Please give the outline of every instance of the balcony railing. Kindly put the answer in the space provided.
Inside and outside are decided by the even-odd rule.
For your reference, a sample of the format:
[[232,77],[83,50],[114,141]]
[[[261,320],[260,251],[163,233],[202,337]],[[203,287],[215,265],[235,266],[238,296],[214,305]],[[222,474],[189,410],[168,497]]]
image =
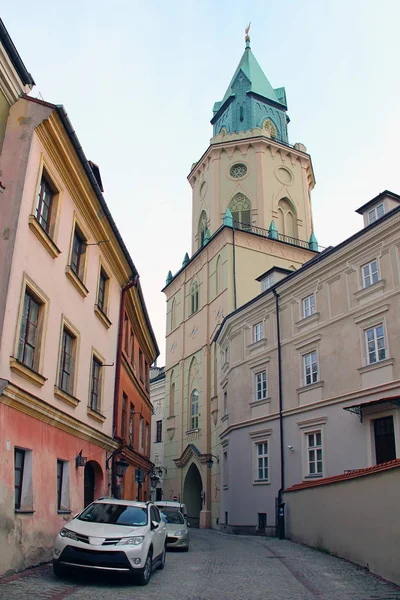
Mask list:
[[317,252],[321,252],[326,248],[312,243],[279,233],[275,230],[262,228],[257,226],[233,220],[233,228],[237,230],[246,231],[251,232],[266,238],[292,245]]

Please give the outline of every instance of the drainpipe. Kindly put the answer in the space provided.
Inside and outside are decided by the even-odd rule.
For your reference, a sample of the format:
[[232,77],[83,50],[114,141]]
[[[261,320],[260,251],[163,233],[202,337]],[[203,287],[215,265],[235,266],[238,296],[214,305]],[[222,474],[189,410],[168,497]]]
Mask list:
[[234,301],[234,310],[238,309],[237,308],[237,303],[236,282],[236,266],[235,245],[235,234],[234,225],[232,225],[232,230],[233,250],[233,281]]
[[283,427],[283,406],[282,383],[282,365],[281,348],[280,329],[279,306],[279,295],[274,288],[273,293],[275,297],[276,305],[277,333],[278,361],[278,379],[279,401],[279,418],[280,440],[280,473],[281,485],[278,494],[278,530],[280,539],[284,539],[285,535],[284,511],[284,507],[282,503],[282,493],[285,487],[285,482],[284,477],[285,473],[284,466],[284,450]]
[[[114,395],[113,418],[113,438],[116,438],[116,434],[118,422],[118,410],[120,391],[120,383],[121,357],[123,337],[124,316],[126,295],[129,289],[138,284],[139,274],[136,272],[130,282],[125,286],[122,289],[120,305],[119,322],[119,327],[117,343],[116,368]],[[113,458],[112,465],[112,495],[115,495],[117,488],[117,479],[114,460]]]

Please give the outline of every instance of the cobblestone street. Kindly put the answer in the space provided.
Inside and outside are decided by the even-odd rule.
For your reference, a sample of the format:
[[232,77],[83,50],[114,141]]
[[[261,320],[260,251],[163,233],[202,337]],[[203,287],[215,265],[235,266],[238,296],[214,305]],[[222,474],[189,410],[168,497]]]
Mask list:
[[247,600],[312,600],[316,598],[324,600],[400,600],[400,588],[378,579],[366,571],[340,559],[289,542],[263,538],[231,536],[209,531],[193,530],[191,538],[191,547],[188,553],[168,552],[165,571],[155,571],[148,586],[142,588],[131,582],[116,577],[83,575],[62,581],[55,578],[50,565],[45,565],[17,575],[0,582],[0,598],[8,600],[133,600]]

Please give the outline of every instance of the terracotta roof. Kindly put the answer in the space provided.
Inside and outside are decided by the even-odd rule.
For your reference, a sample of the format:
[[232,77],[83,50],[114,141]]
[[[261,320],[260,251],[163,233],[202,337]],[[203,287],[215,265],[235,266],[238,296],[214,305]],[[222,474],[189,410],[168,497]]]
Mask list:
[[349,480],[364,476],[378,473],[395,468],[400,467],[400,459],[396,459],[391,461],[370,467],[351,471],[330,477],[310,481],[306,482],[302,482],[284,490],[286,492],[291,492],[318,486],[331,484]]

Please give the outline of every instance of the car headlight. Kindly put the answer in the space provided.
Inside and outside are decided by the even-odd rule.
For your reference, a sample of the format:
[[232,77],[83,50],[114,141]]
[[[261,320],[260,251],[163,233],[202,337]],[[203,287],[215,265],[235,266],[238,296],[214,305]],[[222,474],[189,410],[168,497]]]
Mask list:
[[77,538],[76,533],[66,528],[62,528],[60,532],[60,536],[63,537],[67,537],[76,541],[77,541]]
[[187,535],[187,530],[180,530],[174,533],[175,536],[182,536]]
[[136,546],[141,544],[144,540],[144,536],[136,536],[134,537],[123,538],[116,544],[119,545],[134,545]]

